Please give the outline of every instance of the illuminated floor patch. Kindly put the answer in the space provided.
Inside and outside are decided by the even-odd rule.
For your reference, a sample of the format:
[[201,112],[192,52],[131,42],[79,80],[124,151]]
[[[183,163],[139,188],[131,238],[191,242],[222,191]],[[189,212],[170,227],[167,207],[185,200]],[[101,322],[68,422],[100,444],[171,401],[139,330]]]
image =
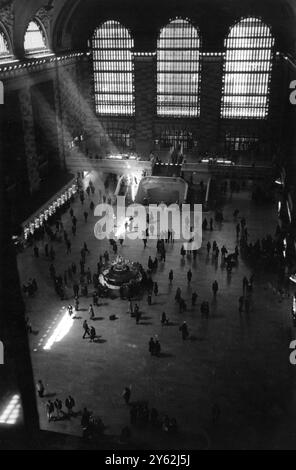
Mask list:
[[20,415],[21,407],[20,400],[20,396],[18,395],[14,395],[9,402],[7,406],[0,416],[0,423],[3,424],[15,424],[17,421]]
[[48,340],[43,348],[45,350],[49,350],[52,348],[53,344],[59,342],[67,335],[71,328],[74,322],[74,319],[70,316],[68,312],[66,312]]

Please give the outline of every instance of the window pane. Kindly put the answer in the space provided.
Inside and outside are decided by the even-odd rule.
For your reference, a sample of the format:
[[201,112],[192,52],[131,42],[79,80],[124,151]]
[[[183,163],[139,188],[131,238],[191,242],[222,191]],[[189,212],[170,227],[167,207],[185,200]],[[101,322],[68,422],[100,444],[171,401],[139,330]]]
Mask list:
[[8,43],[5,36],[3,32],[0,32],[0,57],[9,56],[10,54]]
[[101,114],[124,115],[134,115],[133,66],[132,57],[133,41],[127,29],[118,22],[114,21],[107,21],[100,27],[96,29],[92,39],[92,50],[94,73],[95,99],[97,113]]
[[36,23],[38,22],[32,21],[31,20],[28,27],[25,35],[24,44],[25,51],[34,51],[38,50],[47,49],[46,40],[43,32],[41,26]]
[[157,52],[157,113],[161,116],[184,117],[195,117],[199,115],[200,43],[199,32],[188,21],[180,19],[174,20],[161,31],[158,41]]
[[260,119],[268,117],[270,83],[272,68],[274,40],[268,27],[258,18],[245,18],[232,28],[226,41],[226,55],[224,71],[224,83],[221,114],[222,118],[245,118]]

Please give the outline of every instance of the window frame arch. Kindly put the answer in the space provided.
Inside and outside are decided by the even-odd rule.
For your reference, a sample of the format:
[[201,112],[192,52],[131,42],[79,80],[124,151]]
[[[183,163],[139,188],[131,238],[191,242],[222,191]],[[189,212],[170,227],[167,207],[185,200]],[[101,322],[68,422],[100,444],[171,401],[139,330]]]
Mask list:
[[[157,50],[156,54],[157,66],[157,116],[165,118],[199,118],[200,114],[200,100],[202,61],[202,39],[200,27],[189,18],[177,16],[169,20],[166,24],[162,26],[157,37]],[[191,29],[191,35],[187,37],[182,37],[183,43],[188,39],[192,44],[196,39],[198,43],[198,48],[192,47],[188,48],[175,46],[174,43],[172,47],[161,47],[161,38],[166,29],[168,30],[174,22],[182,21],[187,27]],[[174,51],[190,51],[189,58],[187,61],[183,59],[179,60],[175,59],[166,60],[165,55],[169,50]],[[197,73],[196,88],[192,93],[192,83],[187,81],[187,92],[182,94],[181,89],[186,83],[186,77],[194,76]],[[171,75],[178,74],[183,75],[181,82],[179,82],[179,88],[174,76],[172,81],[168,80],[170,73]],[[196,68],[193,66],[187,71],[182,70],[182,65],[187,62],[194,64]],[[160,65],[171,61],[171,69],[162,70]],[[163,101],[164,97],[170,95],[171,90],[172,101],[170,104]],[[165,38],[167,41],[171,39],[176,42],[178,38],[178,34],[171,38]],[[170,92],[165,89],[169,81],[170,88]],[[192,54],[197,54],[196,60],[192,60]],[[161,60],[161,50],[164,53]],[[187,110],[186,107],[186,99],[183,98],[187,97]],[[163,87],[160,86],[163,78]],[[194,37],[193,31],[194,31],[197,37]],[[178,91],[173,91],[176,87]],[[178,62],[181,65],[178,67]]]
[[[220,115],[222,119],[245,119],[266,120],[269,115],[271,84],[275,55],[275,37],[271,26],[262,17],[258,16],[249,15],[242,17],[229,27],[228,33],[224,40],[224,57],[222,86],[221,109]],[[261,34],[254,35],[257,29],[253,27],[253,37],[250,32],[252,26],[247,27],[249,34],[230,37],[241,22],[251,20],[258,22],[257,27],[261,28]],[[247,79],[245,83],[245,87],[252,88],[253,93],[239,93],[237,89],[241,87],[242,92],[242,83],[239,78],[235,81],[233,85],[227,83],[227,77],[231,75],[238,76],[246,75]],[[244,38],[251,39],[251,47],[242,46],[230,47],[228,42],[234,39],[242,42]],[[258,59],[251,58],[248,60],[244,58],[237,59],[237,51],[241,51],[245,53],[248,51],[254,51],[254,56]],[[250,65],[249,70],[246,64],[256,64],[262,67],[264,62],[266,63],[266,68],[262,70],[251,70],[254,65]],[[234,62],[241,62],[241,67],[233,70],[227,70],[236,63]],[[260,43],[264,38],[271,43],[259,47]],[[244,97],[245,103],[249,100],[249,104],[239,105],[239,96],[243,101]],[[262,34],[266,28],[268,31],[268,35]],[[266,76],[266,81],[262,80],[262,76]],[[257,76],[256,80],[250,78]],[[265,53],[270,52],[270,57]],[[234,98],[231,104],[231,97]],[[264,50],[266,57],[264,60]],[[226,104],[229,100],[229,105]],[[246,69],[243,68],[244,64]]]
[[3,42],[7,44],[8,52],[7,54],[3,53],[2,55],[0,51],[0,61],[5,60],[14,56],[13,51],[12,42],[9,34],[4,24],[0,21],[0,34],[3,38]]
[[[93,74],[95,101],[96,115],[107,116],[132,117],[135,115],[135,82],[133,56],[134,44],[134,39],[130,29],[117,19],[107,19],[99,24],[94,30],[90,40],[92,60],[93,64]],[[106,35],[101,39],[98,34],[101,29],[103,34],[108,32],[102,28],[109,24],[115,26],[125,33],[124,37],[116,35],[116,28],[112,32],[112,36]],[[112,40],[119,43],[127,41],[128,46],[122,47],[115,46],[111,47],[99,47],[99,40],[105,41]],[[110,68],[104,68],[104,63],[113,63]],[[117,65],[123,68],[118,71],[116,68]],[[102,90],[105,86],[106,91]],[[115,82],[113,77],[115,74]]]
[[[50,50],[49,44],[49,40],[45,27],[40,19],[36,17],[33,17],[29,22],[26,29],[24,36],[24,49],[25,55],[29,55],[38,53],[47,52]],[[31,31],[28,31],[29,27],[33,22],[38,28],[43,40],[44,46],[42,47],[26,48],[26,38],[27,34]]]

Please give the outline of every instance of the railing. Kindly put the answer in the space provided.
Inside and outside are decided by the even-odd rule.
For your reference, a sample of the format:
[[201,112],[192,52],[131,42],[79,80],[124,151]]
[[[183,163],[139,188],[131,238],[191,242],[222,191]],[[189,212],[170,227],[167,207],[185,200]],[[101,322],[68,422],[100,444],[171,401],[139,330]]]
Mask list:
[[33,214],[25,221],[22,224],[23,232],[23,236],[25,240],[31,235],[33,235],[34,231],[41,227],[47,219],[55,213],[57,209],[65,204],[69,200],[71,196],[77,193],[78,189],[76,181],[78,181],[74,178],[68,183]]
[[152,165],[150,161],[144,160],[133,160],[129,159],[125,160],[113,159],[98,159],[94,158],[90,159],[82,155],[77,156],[72,155],[66,158],[66,164],[69,169],[79,171],[90,171],[95,170],[103,172],[116,173],[121,175],[124,174],[129,174],[134,172],[142,174],[144,172],[150,175],[152,171]]

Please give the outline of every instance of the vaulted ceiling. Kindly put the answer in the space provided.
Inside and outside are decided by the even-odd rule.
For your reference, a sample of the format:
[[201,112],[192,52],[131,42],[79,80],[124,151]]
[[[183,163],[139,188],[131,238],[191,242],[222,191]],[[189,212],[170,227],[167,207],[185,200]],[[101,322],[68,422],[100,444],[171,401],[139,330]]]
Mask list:
[[278,47],[281,51],[296,54],[296,0],[132,0],[0,0],[0,16],[2,7],[12,3],[14,14],[14,28],[13,37],[14,49],[21,53],[23,45],[23,39],[26,28],[30,20],[40,8],[48,5],[50,7],[48,12],[51,18],[51,31],[53,50],[82,49],[86,47],[87,41],[95,27],[101,22],[107,19],[118,19],[131,29],[136,39],[136,49],[141,50],[152,50],[155,46],[157,33],[160,27],[167,23],[169,19],[177,15],[188,17],[198,24],[205,39],[205,47],[214,50],[223,46],[223,39],[230,25],[242,16],[253,14],[263,17],[265,21],[271,25],[278,42]]

